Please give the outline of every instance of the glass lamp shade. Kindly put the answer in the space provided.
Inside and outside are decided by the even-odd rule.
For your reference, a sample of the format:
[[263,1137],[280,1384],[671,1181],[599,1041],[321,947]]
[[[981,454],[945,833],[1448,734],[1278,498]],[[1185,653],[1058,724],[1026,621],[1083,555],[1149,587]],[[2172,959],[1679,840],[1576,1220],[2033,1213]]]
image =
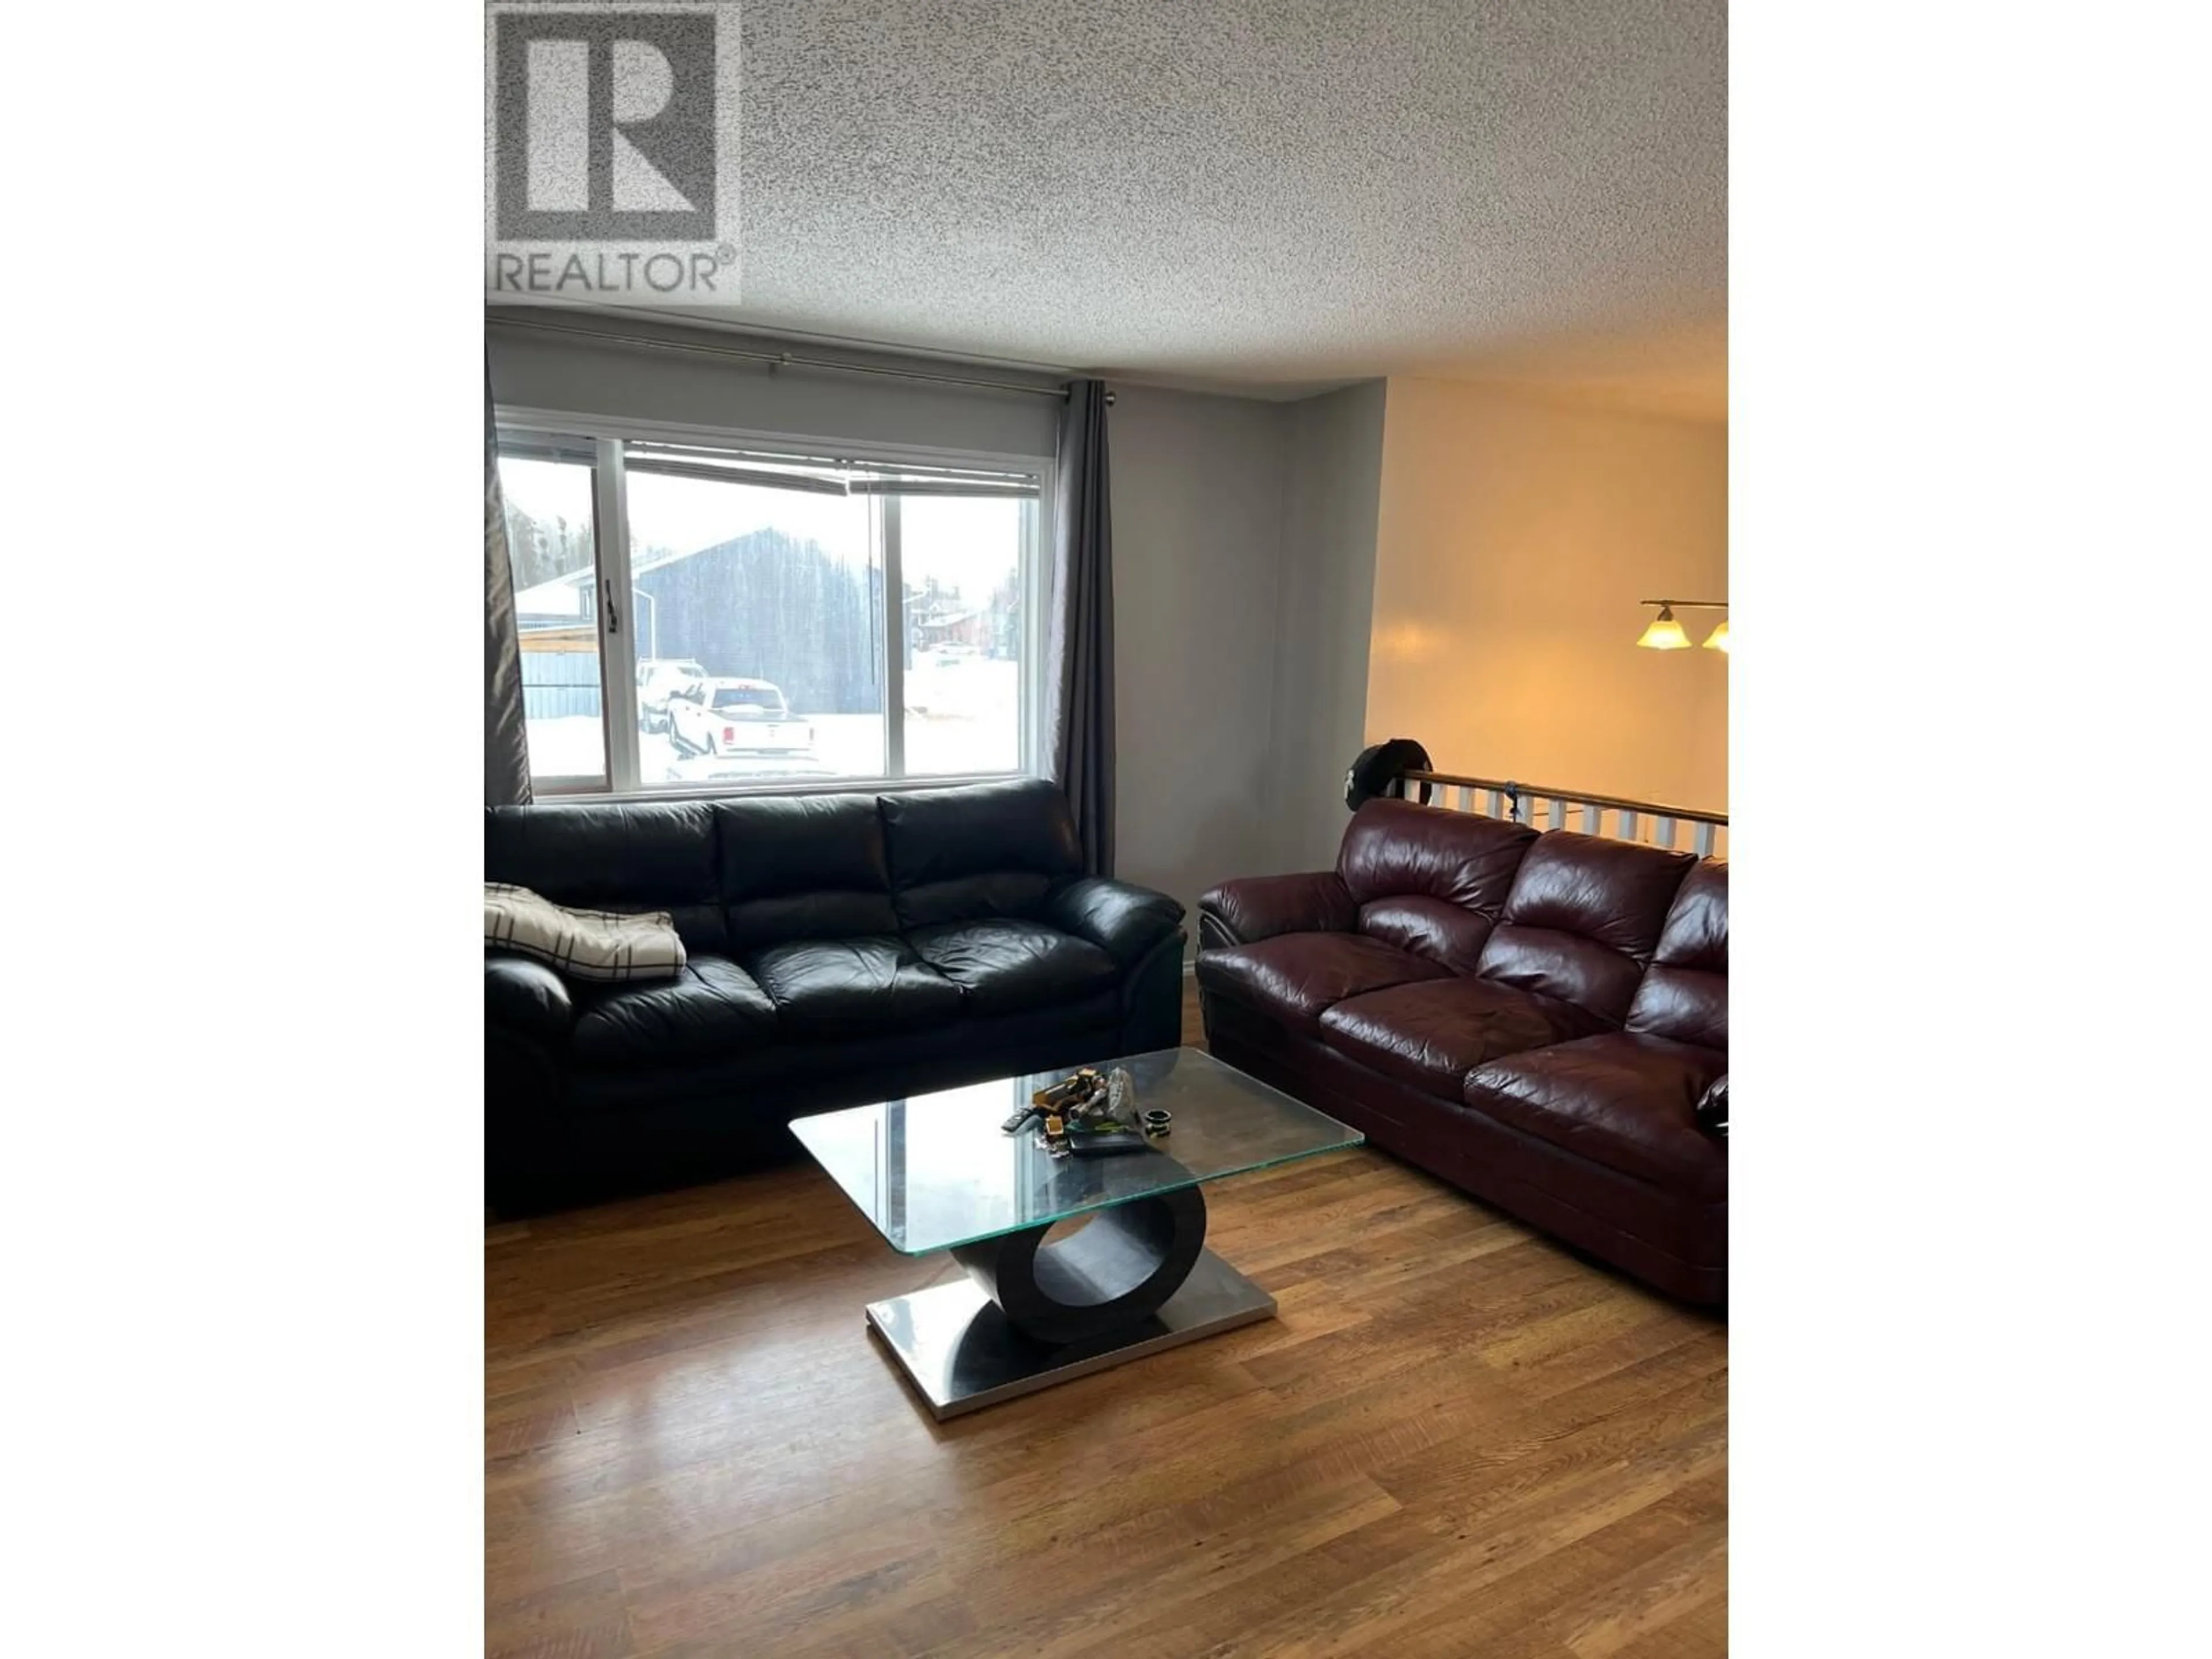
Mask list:
[[1649,625],[1637,642],[1639,647],[1662,650],[1688,648],[1691,643],[1679,622],[1674,619],[1671,608],[1662,607],[1656,619]]
[[1729,653],[1729,623],[1724,618],[1703,643],[1705,648],[1715,650],[1725,654]]

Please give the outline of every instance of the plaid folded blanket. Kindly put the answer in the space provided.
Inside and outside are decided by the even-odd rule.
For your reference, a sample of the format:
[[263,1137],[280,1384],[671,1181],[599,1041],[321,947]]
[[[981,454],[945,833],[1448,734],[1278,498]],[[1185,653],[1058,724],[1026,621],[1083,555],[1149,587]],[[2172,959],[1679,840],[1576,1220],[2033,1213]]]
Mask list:
[[686,963],[686,951],[666,912],[626,914],[569,908],[555,904],[528,889],[508,884],[485,883],[484,930],[486,945],[533,957],[567,977],[608,981],[676,977]]

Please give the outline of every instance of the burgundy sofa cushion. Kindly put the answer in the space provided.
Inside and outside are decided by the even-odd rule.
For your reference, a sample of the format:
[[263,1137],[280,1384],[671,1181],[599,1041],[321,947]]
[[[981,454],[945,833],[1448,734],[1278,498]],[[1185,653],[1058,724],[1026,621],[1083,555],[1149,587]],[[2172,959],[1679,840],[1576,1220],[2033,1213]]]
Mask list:
[[1708,859],[1694,867],[1679,890],[1659,940],[1651,966],[1647,969],[1628,1014],[1626,1029],[1725,1050],[1728,1046],[1728,865]]
[[1340,846],[1337,869],[1353,900],[1362,905],[1378,899],[1411,895],[1432,896],[1495,919],[1513,884],[1516,872],[1538,832],[1527,826],[1386,798],[1367,802],[1354,816]]
[[1322,1039],[1332,1048],[1412,1086],[1457,1103],[1468,1074],[1489,1060],[1594,1033],[1604,1028],[1595,1017],[1570,1003],[1475,979],[1455,977],[1373,991],[1338,1003],[1320,1017]]
[[1202,953],[1196,968],[1201,989],[1235,999],[1301,1028],[1315,1031],[1322,1012],[1346,998],[1397,984],[1445,977],[1448,971],[1431,962],[1361,934],[1303,933],[1280,935],[1250,945]]
[[1456,974],[1473,975],[1492,927],[1492,921],[1445,900],[1425,896],[1401,896],[1371,902],[1360,908],[1358,926],[1363,933],[1436,963]]
[[1725,1146],[1699,1130],[1696,1105],[1707,1086],[1728,1072],[1724,1052],[1625,1031],[1605,1033],[1501,1059],[1480,1067],[1467,1079],[1462,1097],[1468,1105],[1509,1126],[1597,1164],[1690,1198],[1715,1199],[1725,1196],[1727,1169]]
[[1617,1028],[1625,1019],[1693,855],[1563,831],[1543,834],[1522,860],[1500,919],[1482,951],[1478,973],[1486,979],[1571,1001]]
[[1472,974],[1512,885],[1516,871],[1537,833],[1527,826],[1385,798],[1368,802],[1355,814],[1340,848],[1339,875],[1358,910],[1359,931],[1462,974]]
[[1516,1129],[1474,1107],[1437,1100],[1224,998],[1206,998],[1208,1040],[1218,1057],[1360,1129],[1380,1147],[1673,1295],[1710,1305],[1727,1301],[1727,1201],[1685,1197]]

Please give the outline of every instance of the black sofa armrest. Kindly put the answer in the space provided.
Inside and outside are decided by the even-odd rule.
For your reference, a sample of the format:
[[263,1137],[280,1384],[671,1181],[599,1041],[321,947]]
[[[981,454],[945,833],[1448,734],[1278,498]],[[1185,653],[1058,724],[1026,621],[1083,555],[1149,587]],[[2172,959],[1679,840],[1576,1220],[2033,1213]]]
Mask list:
[[565,1047],[575,1012],[566,986],[549,967],[531,958],[507,953],[486,954],[487,1021],[529,1037],[552,1049]]
[[1200,898],[1200,949],[1224,948],[1294,932],[1352,932],[1358,928],[1359,909],[1339,874],[1333,871],[1240,878],[1220,884]]
[[1038,919],[1049,926],[1101,946],[1125,969],[1139,961],[1150,949],[1180,929],[1184,914],[1182,904],[1164,893],[1110,878],[1089,877],[1075,878],[1053,890],[1047,896]]

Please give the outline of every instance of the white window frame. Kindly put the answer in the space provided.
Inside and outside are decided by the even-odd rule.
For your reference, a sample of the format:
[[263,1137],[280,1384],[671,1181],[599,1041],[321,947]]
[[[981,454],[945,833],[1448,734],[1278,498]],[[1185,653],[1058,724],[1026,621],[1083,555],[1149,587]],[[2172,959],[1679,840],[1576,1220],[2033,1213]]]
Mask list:
[[[532,792],[551,798],[627,801],[915,790],[1050,775],[1043,717],[1048,634],[1053,605],[1054,457],[854,441],[839,438],[653,421],[508,405],[494,405],[495,429],[587,440],[594,443],[594,553],[601,586],[599,617],[605,780],[536,777]],[[640,776],[635,648],[623,445],[630,442],[684,442],[793,456],[828,454],[866,464],[1024,472],[1037,477],[1040,490],[1018,568],[1024,605],[1018,712],[1019,759],[1012,770],[915,777],[897,775],[903,761],[903,665],[895,643],[904,636],[897,497],[884,495],[884,624],[886,776],[736,782],[727,780],[646,787]]]

